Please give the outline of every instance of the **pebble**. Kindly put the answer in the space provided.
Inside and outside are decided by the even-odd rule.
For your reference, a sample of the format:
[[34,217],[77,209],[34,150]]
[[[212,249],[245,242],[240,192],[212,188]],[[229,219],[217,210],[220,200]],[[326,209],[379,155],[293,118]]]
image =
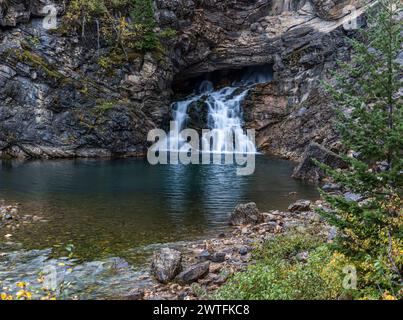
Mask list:
[[239,249],[239,253],[242,255],[245,255],[250,251],[248,247],[244,246]]

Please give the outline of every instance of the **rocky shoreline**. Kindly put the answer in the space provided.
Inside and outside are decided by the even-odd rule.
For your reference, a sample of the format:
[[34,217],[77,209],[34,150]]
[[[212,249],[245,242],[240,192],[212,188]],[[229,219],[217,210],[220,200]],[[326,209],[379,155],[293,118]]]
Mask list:
[[[315,212],[315,208],[324,208],[324,203],[320,200],[313,203],[307,200],[301,200],[290,205],[287,212],[282,212],[277,210],[261,213],[254,203],[237,206],[229,221],[234,226],[226,233],[222,233],[215,237],[201,241],[187,243],[179,248],[174,246],[167,246],[155,252],[152,260],[150,273],[155,283],[152,287],[144,290],[135,290],[128,295],[126,299],[165,300],[196,300],[210,298],[215,291],[227,282],[231,275],[237,272],[241,272],[256,262],[253,251],[261,246],[266,241],[281,234],[288,232],[306,233],[310,229],[323,236],[324,241],[331,241],[335,236],[335,230],[326,225],[319,215]],[[298,254],[300,260],[306,259],[309,253],[303,252]]]

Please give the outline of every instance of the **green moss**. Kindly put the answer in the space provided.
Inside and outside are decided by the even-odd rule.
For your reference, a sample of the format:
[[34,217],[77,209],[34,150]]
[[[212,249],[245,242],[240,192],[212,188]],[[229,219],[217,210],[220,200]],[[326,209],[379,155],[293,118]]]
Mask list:
[[118,103],[117,101],[102,101],[101,103],[97,105],[94,109],[95,113],[100,114],[104,114],[108,112],[114,108],[115,108]]
[[58,81],[63,79],[66,77],[59,72],[50,64],[46,62],[46,60],[37,54],[33,52],[26,49],[21,49],[23,50],[16,50],[15,53],[16,58],[20,61],[26,62],[27,63],[35,67],[36,67],[45,73],[48,77]]

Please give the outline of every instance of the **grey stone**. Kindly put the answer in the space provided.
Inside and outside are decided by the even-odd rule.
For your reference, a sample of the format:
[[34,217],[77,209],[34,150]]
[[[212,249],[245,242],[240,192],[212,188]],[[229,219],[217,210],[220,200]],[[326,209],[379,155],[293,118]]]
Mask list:
[[242,246],[239,250],[239,252],[241,255],[245,255],[251,251],[251,250],[250,248],[246,246]]
[[172,249],[164,248],[154,253],[151,266],[151,272],[159,282],[163,283],[167,283],[175,278],[176,275],[181,271],[182,267],[182,255],[179,251]]
[[264,220],[264,216],[258,209],[255,203],[249,203],[247,204],[241,204],[236,207],[230,218],[230,224],[233,225],[238,225],[255,224],[262,223]]
[[218,252],[214,253],[211,257],[211,261],[217,263],[221,263],[225,261],[226,257],[226,253],[224,252]]
[[144,297],[144,291],[139,289],[134,289],[136,290],[131,291],[127,297],[125,298],[128,300],[142,300]]
[[178,275],[177,276],[175,280],[180,284],[183,285],[190,284],[197,281],[198,280],[205,277],[209,272],[209,268],[210,264],[209,262],[205,262],[194,265],[193,265],[187,268]]
[[303,212],[310,211],[311,209],[311,201],[307,200],[298,200],[298,201],[292,204],[288,207],[288,210],[291,212]]
[[348,192],[344,194],[344,196],[345,200],[349,201],[358,202],[362,201],[365,198],[361,196],[361,195],[350,192]]
[[203,251],[199,254],[198,259],[200,262],[204,262],[209,260],[211,259],[211,255],[209,251],[205,250]]
[[346,164],[340,156],[320,145],[312,141],[309,145],[303,155],[300,163],[295,169],[293,174],[293,178],[304,179],[318,182],[322,180],[324,176],[324,172],[312,161],[316,160],[329,166],[333,168],[345,168]]

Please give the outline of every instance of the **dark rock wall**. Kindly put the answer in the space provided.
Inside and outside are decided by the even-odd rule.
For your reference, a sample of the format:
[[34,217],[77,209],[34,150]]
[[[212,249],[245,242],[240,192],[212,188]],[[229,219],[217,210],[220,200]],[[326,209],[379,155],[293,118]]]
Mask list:
[[[118,68],[112,73],[103,72],[98,64],[99,52],[90,46],[84,46],[75,35],[64,36],[42,29],[41,8],[49,2],[45,0],[0,0],[0,156],[27,157],[58,157],[132,155],[143,154],[146,148],[146,136],[149,129],[165,126],[169,119],[172,90],[172,84],[216,70],[234,69],[263,64],[274,64],[274,82],[265,86],[259,86],[252,91],[244,106],[246,127],[257,128],[259,146],[264,150],[291,158],[298,158],[310,140],[330,145],[337,141],[330,128],[331,108],[319,87],[319,80],[327,76],[327,71],[334,68],[336,57],[348,58],[348,49],[343,38],[346,34],[339,22],[340,6],[350,1],[256,0],[159,0],[155,1],[156,17],[161,28],[169,27],[177,30],[178,36],[165,42],[166,52],[163,58],[148,54]],[[65,1],[57,1],[59,13],[63,14]]]

